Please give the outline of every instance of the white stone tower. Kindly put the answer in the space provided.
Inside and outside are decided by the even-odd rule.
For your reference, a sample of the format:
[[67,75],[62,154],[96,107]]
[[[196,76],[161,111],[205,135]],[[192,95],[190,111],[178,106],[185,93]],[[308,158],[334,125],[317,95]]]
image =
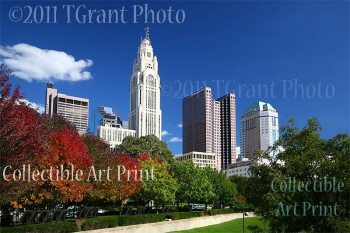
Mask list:
[[154,56],[153,50],[149,36],[149,29],[147,26],[146,31],[146,37],[142,40],[141,38],[141,43],[138,49],[137,57],[134,61],[133,68],[133,73],[130,79],[130,102],[129,125],[129,129],[136,130],[136,137],[139,137],[152,134],[156,136],[161,140],[161,136],[162,114],[160,108],[160,78],[158,74],[158,62],[156,56]]

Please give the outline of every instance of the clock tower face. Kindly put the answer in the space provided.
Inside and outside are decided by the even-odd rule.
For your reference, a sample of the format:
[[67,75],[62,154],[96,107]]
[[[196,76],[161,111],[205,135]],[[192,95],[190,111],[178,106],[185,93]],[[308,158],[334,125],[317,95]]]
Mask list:
[[142,40],[138,50],[137,57],[134,62],[132,77],[139,81],[135,82],[131,77],[130,86],[130,102],[129,125],[130,129],[136,130],[136,137],[140,137],[148,135],[154,135],[161,139],[161,132],[162,116],[160,108],[160,78],[158,74],[158,62],[156,56],[154,56],[153,49],[149,36],[149,32],[147,28],[146,38]]

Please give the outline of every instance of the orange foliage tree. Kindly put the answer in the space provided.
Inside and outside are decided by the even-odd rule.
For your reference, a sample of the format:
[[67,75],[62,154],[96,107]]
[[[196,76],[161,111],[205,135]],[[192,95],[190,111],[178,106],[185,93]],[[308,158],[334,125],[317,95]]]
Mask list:
[[82,139],[75,129],[71,127],[70,123],[65,121],[63,117],[57,116],[49,119],[47,116],[42,116],[42,120],[46,123],[46,127],[43,133],[45,136],[45,141],[43,141],[44,152],[40,156],[40,160],[39,167],[36,172],[32,167],[32,182],[35,178],[37,180],[35,188],[26,191],[18,198],[14,204],[30,205],[37,204],[47,205],[60,203],[73,202],[80,202],[93,186],[87,180],[90,168],[93,159],[87,152],[87,148]]
[[58,130],[50,132],[48,136],[48,140],[45,145],[47,151],[42,158],[41,169],[51,169],[45,174],[46,176],[45,187],[51,187],[54,191],[55,196],[52,198],[64,202],[70,201],[71,202],[80,202],[91,188],[91,185],[87,181],[89,171],[92,164],[92,157],[87,154],[87,149],[82,139],[76,131],[71,131],[65,126]]
[[139,165],[136,158],[132,158],[125,154],[117,154],[109,151],[100,156],[94,163],[94,169],[90,171],[90,175],[89,179],[93,185],[93,189],[90,194],[94,199],[99,200],[103,200],[114,203],[118,202],[125,203],[125,200],[134,194],[140,191],[141,187],[140,177],[139,170]]

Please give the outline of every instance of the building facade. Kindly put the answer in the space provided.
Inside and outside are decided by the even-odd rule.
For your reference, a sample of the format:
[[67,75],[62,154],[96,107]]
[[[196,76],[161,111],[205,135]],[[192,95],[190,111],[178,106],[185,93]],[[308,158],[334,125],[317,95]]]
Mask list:
[[236,162],[236,115],[235,96],[232,92],[216,100],[220,103],[220,123],[221,145],[221,166],[223,169],[227,169],[228,165],[232,164]]
[[89,103],[89,99],[71,96],[64,94],[58,93],[57,89],[55,89],[51,83],[48,83],[46,87],[45,113],[50,116],[57,114],[61,115],[76,126],[78,131],[80,135],[86,133],[88,122]]
[[113,127],[117,127],[117,125],[122,125],[122,120],[118,115],[118,114],[113,108],[109,107],[102,106],[98,106],[98,107],[91,111],[90,116],[89,114],[88,132],[89,132],[93,133],[96,137],[98,127],[106,124],[110,124],[112,128]]
[[249,161],[236,162],[238,163],[231,164],[228,166],[226,171],[227,173],[227,177],[233,176],[233,175],[249,177],[251,176],[250,170],[249,170],[252,165],[253,165],[252,161],[248,160]]
[[190,161],[196,166],[203,169],[203,168],[208,167],[212,168],[213,169],[220,169],[220,167],[218,167],[216,155],[217,154],[213,153],[197,152],[193,151],[188,153],[176,156],[175,157],[176,160],[182,162],[180,161],[184,161],[189,160]]
[[269,166],[269,160],[267,159],[262,159],[253,161],[246,158],[243,158],[242,161],[232,164],[230,164],[226,170],[227,177],[233,176],[234,175],[238,176],[251,177],[252,175],[250,170],[252,166],[256,165],[257,164],[259,165],[264,164],[268,166]]
[[109,144],[112,149],[117,145],[121,144],[123,140],[126,136],[131,136],[136,137],[136,130],[129,130],[127,126],[128,122],[122,120],[114,109],[110,107],[99,106],[90,113],[88,131],[99,137]]
[[121,125],[113,126],[111,124],[107,123],[106,124],[98,126],[97,131],[97,136],[106,141],[110,146],[110,148],[113,148],[118,145],[122,144],[124,138],[128,136],[136,137],[136,131],[122,128]]
[[220,144],[220,124],[219,105],[220,103],[213,100],[210,87],[204,87],[202,89],[183,99],[183,109],[182,113],[183,125],[183,154],[190,153],[188,152],[195,151],[212,153],[214,152],[219,154]]
[[241,117],[240,122],[240,140],[241,156],[245,158],[252,159],[256,158],[255,153],[256,151],[265,150],[270,146],[279,138],[278,115],[277,111],[269,103],[259,102],[261,101],[251,104]]
[[215,153],[217,156],[217,162],[219,165],[220,169],[226,169],[227,165],[235,162],[236,155],[235,108],[235,96],[231,93],[224,96],[216,100],[213,99],[212,95],[212,91],[210,87],[205,87],[188,96],[183,99],[183,110],[182,114],[183,124],[183,154],[195,151],[210,153]]
[[162,113],[160,109],[160,78],[158,74],[158,63],[157,58],[154,54],[149,36],[148,27],[146,33],[146,38],[142,40],[137,53],[137,57],[134,61],[133,68],[133,73],[130,79],[130,101],[129,124],[129,129],[136,131],[136,137],[139,137],[153,134],[161,140]]

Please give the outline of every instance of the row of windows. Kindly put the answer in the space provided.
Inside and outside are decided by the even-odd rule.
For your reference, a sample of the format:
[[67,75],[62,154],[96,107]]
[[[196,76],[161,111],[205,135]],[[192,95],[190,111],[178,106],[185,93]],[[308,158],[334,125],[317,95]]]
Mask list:
[[63,103],[73,104],[77,105],[88,106],[88,102],[76,100],[63,98],[61,97],[60,96],[58,102]]

